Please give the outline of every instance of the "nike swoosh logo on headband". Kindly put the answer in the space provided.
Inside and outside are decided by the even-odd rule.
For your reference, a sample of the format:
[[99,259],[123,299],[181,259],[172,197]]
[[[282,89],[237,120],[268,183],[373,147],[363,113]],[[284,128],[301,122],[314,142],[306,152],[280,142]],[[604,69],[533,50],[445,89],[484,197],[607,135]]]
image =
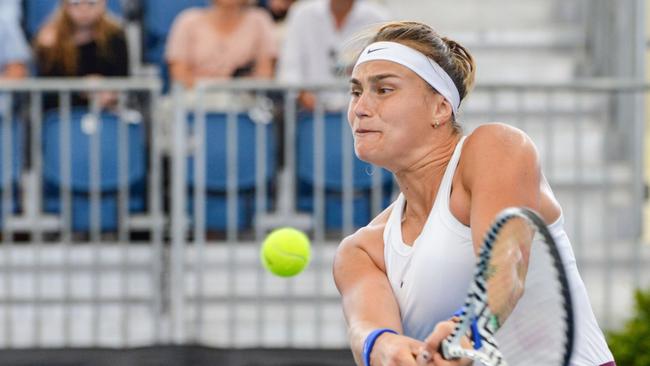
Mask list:
[[373,52],[385,49],[388,47],[381,47],[383,48],[368,49],[367,54],[373,53]]

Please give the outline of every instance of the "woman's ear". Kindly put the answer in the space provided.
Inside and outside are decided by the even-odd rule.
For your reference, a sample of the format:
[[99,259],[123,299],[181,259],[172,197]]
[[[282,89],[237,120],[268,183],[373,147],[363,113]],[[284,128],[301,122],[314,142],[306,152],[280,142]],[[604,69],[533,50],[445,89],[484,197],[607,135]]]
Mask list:
[[433,100],[434,104],[432,120],[434,129],[441,126],[451,120],[452,112],[451,106],[447,100],[441,95],[436,93]]

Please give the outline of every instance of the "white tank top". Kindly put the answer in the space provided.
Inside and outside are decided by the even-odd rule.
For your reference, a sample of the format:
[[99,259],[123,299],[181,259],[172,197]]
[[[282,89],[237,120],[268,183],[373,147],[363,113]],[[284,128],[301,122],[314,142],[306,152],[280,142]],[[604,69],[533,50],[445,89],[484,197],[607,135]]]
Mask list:
[[[387,276],[400,308],[404,334],[423,341],[438,322],[446,320],[463,305],[468,285],[472,278],[476,261],[472,243],[471,229],[457,220],[449,210],[449,200],[453,179],[460,157],[465,136],[457,145],[445,171],[432,208],[420,234],[410,246],[403,242],[401,224],[405,201],[404,196],[400,194],[394,204],[384,230],[384,254]],[[578,366],[596,366],[613,360],[591,308],[585,287],[578,272],[574,255],[568,238],[563,228],[563,215],[548,227],[557,242],[565,267],[571,289],[574,310],[575,330],[574,350],[571,365]],[[515,310],[509,317],[509,321],[527,312],[527,295],[534,299],[534,292],[527,289]],[[508,332],[507,321],[498,333]],[[534,275],[529,273],[527,284]],[[540,341],[540,353],[544,346]]]

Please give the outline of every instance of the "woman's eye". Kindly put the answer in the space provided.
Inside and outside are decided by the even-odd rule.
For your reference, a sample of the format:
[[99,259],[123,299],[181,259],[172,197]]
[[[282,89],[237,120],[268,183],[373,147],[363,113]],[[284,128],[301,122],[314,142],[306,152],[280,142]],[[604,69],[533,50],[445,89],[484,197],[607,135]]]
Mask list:
[[350,94],[355,97],[357,97],[361,95],[361,91],[357,90],[352,89],[354,90],[350,90]]
[[379,88],[378,91],[379,94],[385,94],[390,92],[394,89],[390,88]]

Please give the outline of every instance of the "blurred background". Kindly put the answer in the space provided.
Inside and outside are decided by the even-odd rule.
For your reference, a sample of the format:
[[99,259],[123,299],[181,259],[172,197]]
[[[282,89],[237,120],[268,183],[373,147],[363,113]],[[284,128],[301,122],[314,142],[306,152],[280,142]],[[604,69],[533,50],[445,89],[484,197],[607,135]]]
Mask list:
[[[631,346],[630,340],[649,339],[650,277],[650,161],[647,75],[650,8],[644,0],[377,0],[0,0],[0,364],[10,365],[352,365],[341,307],[331,274],[331,262],[338,243],[389,204],[398,193],[391,174],[355,158],[345,112],[348,94],[341,58],[347,39],[375,23],[392,20],[420,20],[468,48],[477,62],[477,85],[462,105],[459,120],[466,134],[482,123],[498,121],[518,126],[531,136],[539,149],[545,175],[562,205],[568,233],[595,313],[621,365],[633,364],[650,344]],[[289,279],[272,276],[260,266],[259,246],[270,229],[287,225],[306,231],[312,240],[312,262],[302,274]]]

